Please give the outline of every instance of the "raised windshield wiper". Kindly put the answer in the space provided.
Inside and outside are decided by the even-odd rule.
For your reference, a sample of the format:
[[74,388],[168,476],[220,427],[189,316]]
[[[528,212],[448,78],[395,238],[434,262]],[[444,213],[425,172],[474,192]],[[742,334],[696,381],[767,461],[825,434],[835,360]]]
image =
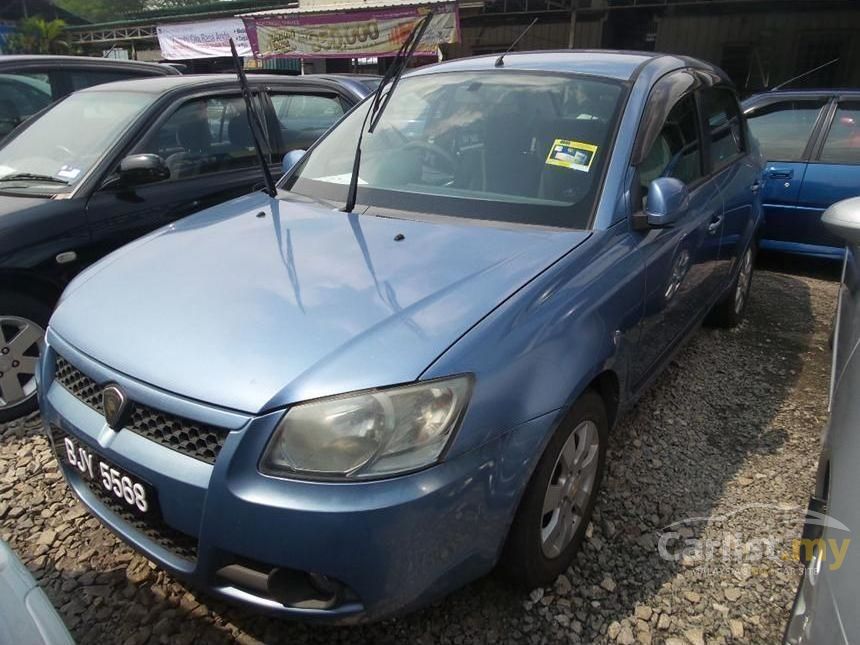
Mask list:
[[276,185],[270,169],[268,160],[262,149],[262,141],[266,139],[262,122],[253,105],[253,97],[244,72],[242,59],[238,55],[234,40],[230,37],[229,42],[232,56],[246,108],[246,113],[256,155],[262,171],[265,184],[265,193],[274,198],[277,194]]
[[39,181],[53,183],[64,185],[69,185],[68,181],[48,175],[22,172],[12,174],[0,177],[0,182],[27,180]]
[[[402,75],[415,52],[433,16],[433,12],[429,11],[421,22],[414,27],[412,31],[396,54],[392,63],[374,92],[371,103],[360,128],[355,153],[353,167],[343,212],[351,213],[355,207],[361,158],[361,145],[365,128],[371,135],[379,122]],[[390,82],[390,86],[383,97],[383,91]]]

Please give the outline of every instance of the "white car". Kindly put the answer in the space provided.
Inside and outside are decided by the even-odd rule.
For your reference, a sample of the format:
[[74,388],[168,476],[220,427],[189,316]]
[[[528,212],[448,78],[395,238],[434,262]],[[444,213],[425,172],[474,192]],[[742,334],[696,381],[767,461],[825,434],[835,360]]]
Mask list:
[[29,572],[6,544],[0,540],[0,643],[6,644],[47,645],[75,645],[73,640],[57,612]]

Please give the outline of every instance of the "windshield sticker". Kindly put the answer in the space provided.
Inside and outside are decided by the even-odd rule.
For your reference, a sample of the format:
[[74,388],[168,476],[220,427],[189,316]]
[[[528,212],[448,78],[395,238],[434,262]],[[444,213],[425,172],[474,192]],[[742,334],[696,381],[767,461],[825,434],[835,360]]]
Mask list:
[[78,177],[81,173],[81,169],[71,167],[67,165],[62,166],[56,174],[58,178],[72,180]]
[[598,150],[598,146],[594,145],[570,140],[560,139],[556,139],[553,143],[545,163],[548,164],[572,169],[584,172],[589,172],[594,158]]
[[[349,185],[351,178],[351,173],[343,173],[345,174],[328,176],[316,178],[316,181],[338,184]],[[366,185],[367,182],[359,177],[357,180],[357,185]]]

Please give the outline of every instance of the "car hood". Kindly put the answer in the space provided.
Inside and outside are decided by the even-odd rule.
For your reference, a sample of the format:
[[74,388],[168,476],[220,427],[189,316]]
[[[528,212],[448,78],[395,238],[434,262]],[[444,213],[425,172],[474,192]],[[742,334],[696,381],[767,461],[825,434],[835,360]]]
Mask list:
[[534,276],[588,237],[588,232],[493,226],[463,220],[421,221],[343,213],[309,200],[271,199],[259,192],[186,218],[116,252],[80,276],[69,286],[50,323],[53,332],[85,354],[131,377],[187,397],[250,413],[325,395],[412,381],[474,324]]

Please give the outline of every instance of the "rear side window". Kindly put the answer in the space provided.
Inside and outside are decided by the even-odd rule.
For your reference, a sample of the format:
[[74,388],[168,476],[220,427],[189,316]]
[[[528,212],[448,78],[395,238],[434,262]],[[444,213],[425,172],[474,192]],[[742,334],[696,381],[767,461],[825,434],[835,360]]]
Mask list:
[[75,70],[67,73],[71,90],[74,91],[105,83],[149,76],[132,72],[117,70]]
[[46,83],[32,79],[0,74],[0,139],[7,135],[19,124],[52,102],[50,86]]
[[294,149],[304,149],[309,147],[337,121],[344,115],[344,108],[338,97],[303,94],[278,94],[274,93],[270,95],[274,110],[281,129],[282,154]]
[[791,100],[770,104],[754,110],[746,117],[752,134],[758,141],[765,159],[773,161],[797,161],[801,160],[816,121],[825,103],[825,100]]
[[702,177],[701,148],[698,136],[697,111],[693,95],[689,94],[681,99],[671,110],[661,130],[649,152],[639,166],[640,180],[645,194],[651,181],[660,177],[673,177],[689,184]]
[[741,113],[736,99],[733,93],[727,89],[717,88],[707,88],[702,93],[705,108],[706,120],[706,131],[710,139],[710,167],[719,168],[744,151]]
[[821,161],[833,163],[860,164],[860,101],[853,101],[840,103],[824,144],[820,157]]

